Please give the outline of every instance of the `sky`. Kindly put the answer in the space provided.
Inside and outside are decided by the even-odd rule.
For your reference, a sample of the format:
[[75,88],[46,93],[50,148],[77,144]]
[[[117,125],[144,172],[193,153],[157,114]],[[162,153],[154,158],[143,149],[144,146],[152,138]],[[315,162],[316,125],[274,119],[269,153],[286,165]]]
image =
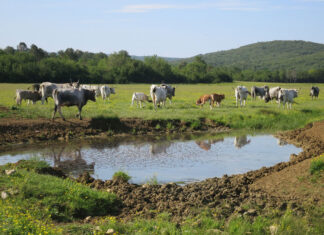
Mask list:
[[166,57],[175,57],[182,58],[224,50],[233,49],[252,43],[276,40],[301,40],[324,43],[324,0],[190,0],[83,0],[0,0],[0,48],[11,46],[15,48],[21,42],[25,42],[28,47],[33,44],[49,52],[55,52],[69,48],[78,49],[83,51],[111,53],[126,50],[130,55],[145,56],[156,55]]

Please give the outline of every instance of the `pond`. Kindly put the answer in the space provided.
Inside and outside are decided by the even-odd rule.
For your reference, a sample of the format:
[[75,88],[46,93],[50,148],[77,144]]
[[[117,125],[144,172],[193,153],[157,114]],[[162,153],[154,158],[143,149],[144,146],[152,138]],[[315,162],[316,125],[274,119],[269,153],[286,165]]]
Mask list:
[[99,138],[81,141],[48,143],[41,145],[31,145],[23,146],[14,150],[0,153],[0,165],[10,162],[16,162],[21,159],[38,158],[47,161],[50,165],[60,167],[67,173],[75,177],[84,171],[89,171],[93,177],[104,180],[111,179],[114,172],[122,170],[132,177],[131,182],[135,183],[156,182],[161,183],[174,182],[183,184],[203,180],[207,178],[220,177],[225,174],[232,175],[275,165],[280,162],[288,161],[291,153],[297,154],[303,150],[266,134],[258,135],[241,135],[233,137],[211,136],[184,136],[172,138],[164,136],[146,137],[142,138],[138,137]]

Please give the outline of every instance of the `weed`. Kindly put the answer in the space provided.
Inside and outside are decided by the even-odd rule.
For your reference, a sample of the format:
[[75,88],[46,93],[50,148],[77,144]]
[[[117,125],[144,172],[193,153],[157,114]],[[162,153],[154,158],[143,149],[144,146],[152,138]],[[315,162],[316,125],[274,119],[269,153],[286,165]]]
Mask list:
[[150,185],[158,185],[157,175],[155,173],[153,176],[148,179],[146,183]]
[[312,175],[316,173],[318,173],[324,170],[324,155],[322,155],[320,156],[315,158],[311,161],[310,168],[310,174],[312,174]]

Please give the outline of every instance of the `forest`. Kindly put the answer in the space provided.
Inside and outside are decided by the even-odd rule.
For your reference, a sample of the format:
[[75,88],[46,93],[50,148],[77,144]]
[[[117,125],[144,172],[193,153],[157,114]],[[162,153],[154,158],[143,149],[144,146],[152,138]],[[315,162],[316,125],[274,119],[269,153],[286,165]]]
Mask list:
[[33,44],[29,47],[24,42],[20,42],[16,48],[9,46],[0,50],[0,83],[34,83],[47,81],[56,82],[80,81],[81,83],[98,84],[110,83],[111,84],[117,83],[121,84],[130,83],[213,83],[239,81],[282,82],[313,82],[320,83],[324,82],[324,67],[315,66],[314,68],[300,70],[284,68],[273,70],[264,68],[260,69],[256,68],[252,69],[229,64],[215,65],[207,62],[203,56],[199,55],[194,57],[188,61],[182,60],[177,63],[173,63],[155,55],[146,57],[142,60],[136,59],[129,55],[127,51],[123,50],[108,55],[104,53],[92,53],[70,48],[56,52],[48,52],[40,48]]

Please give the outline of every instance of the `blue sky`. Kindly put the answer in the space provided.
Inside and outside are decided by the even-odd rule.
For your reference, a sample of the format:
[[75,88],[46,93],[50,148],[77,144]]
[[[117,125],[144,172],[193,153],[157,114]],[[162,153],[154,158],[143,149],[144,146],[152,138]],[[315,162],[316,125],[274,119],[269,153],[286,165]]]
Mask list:
[[324,43],[324,0],[244,0],[213,0],[200,1],[188,0],[161,0],[157,1],[141,0],[35,0],[0,0],[0,48],[4,48],[9,45],[15,47],[21,42],[25,42],[28,46],[35,44],[47,51],[54,52],[71,47],[85,51],[111,53],[126,49],[131,55],[154,55],[170,57],[188,57],[206,53],[237,48],[241,46],[262,41],[281,40],[301,40]]

